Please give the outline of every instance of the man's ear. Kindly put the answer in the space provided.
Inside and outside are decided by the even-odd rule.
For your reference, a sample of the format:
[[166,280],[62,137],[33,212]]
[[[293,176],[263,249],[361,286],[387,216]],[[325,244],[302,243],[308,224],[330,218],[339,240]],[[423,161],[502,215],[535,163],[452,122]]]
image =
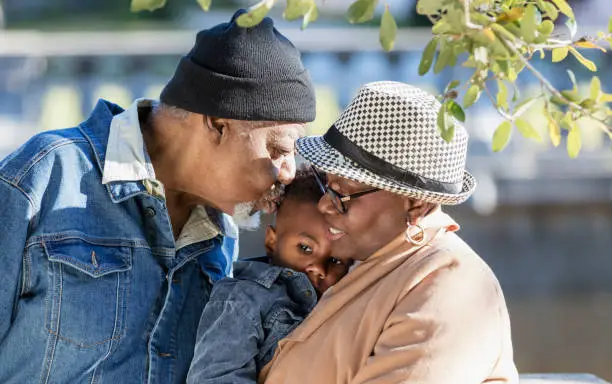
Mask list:
[[275,254],[276,248],[276,243],[277,237],[276,230],[273,225],[269,225],[266,229],[264,245],[266,250],[266,254],[270,257]]
[[204,115],[204,123],[205,127],[213,137],[216,143],[220,143],[223,135],[227,132],[227,120],[206,115]]
[[420,219],[427,215],[434,207],[435,209],[435,204],[429,203],[422,200],[417,200],[407,197],[403,197],[404,201],[404,206],[406,214],[407,220],[411,225],[415,225],[419,223]]

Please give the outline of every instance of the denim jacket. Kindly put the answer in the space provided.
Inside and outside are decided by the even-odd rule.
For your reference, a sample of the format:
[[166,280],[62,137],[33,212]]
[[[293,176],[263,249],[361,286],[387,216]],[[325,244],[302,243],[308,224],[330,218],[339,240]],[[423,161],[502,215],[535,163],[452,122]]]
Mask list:
[[223,383],[234,384],[256,383],[258,373],[272,359],[278,342],[299,325],[312,310],[318,301],[315,290],[305,274],[281,267],[269,265],[267,257],[239,261],[234,264],[234,277],[223,279],[214,284],[210,299],[203,312],[198,330],[195,352],[187,380],[189,384]]
[[[0,290],[0,383],[180,383],[185,381],[195,344],[198,321],[210,293],[212,281],[229,274],[232,261],[237,253],[236,234],[224,232],[216,237],[176,248],[164,197],[150,192],[143,181],[117,181],[102,185],[102,175],[111,120],[123,109],[101,100],[87,120],[76,128],[40,133],[0,163],[0,264],[2,271]],[[220,228],[229,228],[231,223],[223,214],[216,217]]]

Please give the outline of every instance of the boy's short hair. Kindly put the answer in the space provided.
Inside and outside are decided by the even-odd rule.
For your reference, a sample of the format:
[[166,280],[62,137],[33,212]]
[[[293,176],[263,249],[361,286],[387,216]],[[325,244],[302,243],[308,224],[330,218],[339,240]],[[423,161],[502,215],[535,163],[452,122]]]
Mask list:
[[313,170],[310,167],[306,168],[301,168],[296,171],[296,174],[292,183],[284,187],[284,194],[278,208],[277,212],[281,211],[285,201],[290,200],[317,204],[323,194],[314,176]]

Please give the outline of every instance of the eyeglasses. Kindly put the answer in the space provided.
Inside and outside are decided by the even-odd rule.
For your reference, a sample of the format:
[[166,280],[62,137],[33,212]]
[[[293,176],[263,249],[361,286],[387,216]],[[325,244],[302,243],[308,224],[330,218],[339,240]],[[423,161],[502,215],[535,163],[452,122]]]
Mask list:
[[312,166],[313,173],[316,181],[320,188],[323,194],[328,194],[333,205],[336,210],[341,214],[345,214],[347,210],[345,203],[349,201],[363,196],[375,192],[380,191],[380,189],[376,188],[371,189],[347,195],[343,195],[333,189],[328,185],[324,183],[322,178],[318,171]]

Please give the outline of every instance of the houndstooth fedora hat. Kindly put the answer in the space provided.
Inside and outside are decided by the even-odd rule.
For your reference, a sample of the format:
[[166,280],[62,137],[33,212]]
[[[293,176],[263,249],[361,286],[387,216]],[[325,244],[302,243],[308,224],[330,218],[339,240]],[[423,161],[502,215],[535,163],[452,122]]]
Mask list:
[[449,144],[442,139],[437,127],[437,115],[441,104],[435,97],[415,87],[399,82],[384,81],[366,84],[362,86],[347,108],[323,136],[314,136],[298,139],[296,146],[298,152],[313,165],[323,171],[395,193],[438,204],[455,205],[466,201],[476,188],[476,180],[465,168],[468,139],[468,134],[462,126],[455,121],[455,136]]

